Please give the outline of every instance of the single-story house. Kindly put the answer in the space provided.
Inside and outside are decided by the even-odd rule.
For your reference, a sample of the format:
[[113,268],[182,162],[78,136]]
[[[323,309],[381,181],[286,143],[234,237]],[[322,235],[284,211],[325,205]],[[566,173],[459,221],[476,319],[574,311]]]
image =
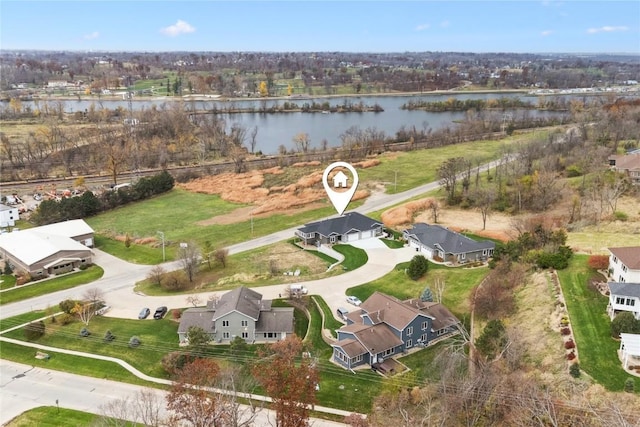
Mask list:
[[434,340],[454,334],[460,321],[442,304],[414,299],[402,301],[394,297],[379,292],[375,292],[354,311],[350,312],[346,317],[347,324],[337,331],[337,341],[333,346],[333,360],[345,368],[350,369],[363,365],[369,365],[374,368],[380,366],[387,359],[405,354],[409,350],[415,347],[424,347],[434,342]]
[[341,216],[327,219],[307,224],[295,232],[296,236],[303,240],[305,245],[318,245],[323,244],[346,243],[369,238],[382,236],[383,230],[383,224],[357,212],[350,212]]
[[78,219],[7,233],[0,234],[0,255],[14,270],[27,272],[31,277],[36,278],[67,272],[79,267],[92,264],[92,253],[94,231],[84,220]]
[[640,246],[635,246],[633,247],[624,247],[608,248],[610,253],[609,262],[609,276],[615,282],[640,283]]
[[250,343],[259,342],[266,343],[279,341],[294,333],[294,309],[290,307],[272,307],[272,300],[263,300],[261,294],[246,287],[240,287],[225,293],[218,301],[209,301],[206,307],[188,309],[182,314],[178,330],[180,344],[188,344],[187,334],[190,327],[196,326],[201,328],[210,335],[211,341],[219,343],[230,343],[234,338],[239,337]]
[[0,227],[11,227],[15,226],[15,221],[19,220],[19,211],[17,207],[13,206],[9,206],[4,204],[0,204]]
[[640,283],[630,283],[610,282],[608,285],[610,290],[609,301],[607,308],[607,312],[612,320],[621,312],[627,311],[632,313],[636,319],[640,320]]
[[403,230],[403,235],[410,247],[414,248],[428,259],[433,260],[438,260],[455,263],[463,263],[479,261],[485,261],[492,256],[495,249],[495,243],[488,240],[481,241],[477,241],[439,225],[431,225],[424,223],[415,223],[412,229]]
[[640,185],[640,154],[636,153],[629,153],[631,154],[619,155],[611,155],[609,158],[609,165],[611,169],[626,174],[629,178],[631,183],[635,185]]

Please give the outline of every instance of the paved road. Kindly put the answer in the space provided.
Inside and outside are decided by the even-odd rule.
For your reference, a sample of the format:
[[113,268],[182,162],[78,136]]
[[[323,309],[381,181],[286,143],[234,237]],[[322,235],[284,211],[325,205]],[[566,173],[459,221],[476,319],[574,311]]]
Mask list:
[[[82,376],[1,360],[0,365],[0,424],[4,425],[12,419],[27,410],[42,406],[56,406],[56,399],[61,407],[92,413],[100,414],[100,407],[115,401],[131,400],[142,390],[150,391],[156,396],[160,413],[164,419],[167,415],[164,402],[165,392],[161,390],[107,380]],[[265,409],[259,412],[255,420],[255,426],[259,427],[275,425],[273,412]],[[312,418],[312,426],[319,427],[332,427],[343,426],[345,424]]]

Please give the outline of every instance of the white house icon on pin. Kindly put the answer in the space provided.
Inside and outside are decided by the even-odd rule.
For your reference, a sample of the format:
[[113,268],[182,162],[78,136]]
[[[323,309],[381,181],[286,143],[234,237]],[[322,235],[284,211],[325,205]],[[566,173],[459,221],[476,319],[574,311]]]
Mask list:
[[345,188],[347,187],[347,183],[348,177],[346,174],[341,171],[339,171],[333,178],[333,186],[336,188],[341,188],[339,187]]

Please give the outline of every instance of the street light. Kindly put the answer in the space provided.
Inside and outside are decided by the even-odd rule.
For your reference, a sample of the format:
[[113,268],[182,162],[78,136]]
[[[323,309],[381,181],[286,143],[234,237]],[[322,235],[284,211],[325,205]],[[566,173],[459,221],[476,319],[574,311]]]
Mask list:
[[165,255],[165,235],[163,232],[159,231],[156,232],[161,236],[162,240],[162,248],[163,262],[164,262],[166,258]]

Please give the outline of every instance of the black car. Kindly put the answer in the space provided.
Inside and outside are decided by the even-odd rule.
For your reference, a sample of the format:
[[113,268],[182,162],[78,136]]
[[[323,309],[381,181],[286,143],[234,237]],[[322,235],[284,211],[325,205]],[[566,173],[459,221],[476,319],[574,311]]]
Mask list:
[[146,308],[143,308],[139,314],[138,318],[141,319],[145,319],[149,316],[150,312],[150,309],[145,307]]
[[168,310],[166,306],[162,306],[157,308],[153,316],[155,320],[156,319],[162,319],[166,314]]

